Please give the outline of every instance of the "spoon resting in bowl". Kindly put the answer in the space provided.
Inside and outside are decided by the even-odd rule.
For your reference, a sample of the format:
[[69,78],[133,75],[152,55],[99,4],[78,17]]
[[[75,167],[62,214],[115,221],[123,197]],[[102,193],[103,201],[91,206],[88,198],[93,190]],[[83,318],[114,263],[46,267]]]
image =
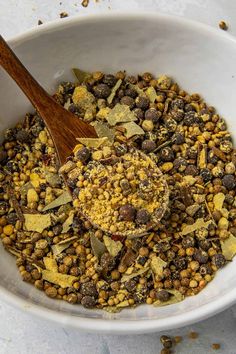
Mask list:
[[[166,210],[169,197],[169,190],[164,176],[153,161],[146,155],[133,148],[128,150],[121,156],[115,151],[114,147],[107,147],[110,151],[110,157],[106,159],[98,159],[99,150],[89,150],[78,145],[78,138],[98,138],[94,127],[78,118],[60,105],[44,90],[23,65],[0,35],[0,64],[16,82],[31,102],[43,120],[53,140],[61,167],[59,171],[61,172],[74,200],[74,207],[96,227],[101,229],[107,233],[126,236],[131,238],[140,236],[152,228],[160,221]],[[118,180],[127,169],[130,173],[130,180],[125,181],[124,174],[122,180]],[[76,183],[71,183],[71,176],[77,177]],[[120,183],[124,184],[122,188],[116,186]],[[74,158],[70,155],[74,152]]]
[[80,137],[91,138],[96,138],[97,136],[95,129],[90,125],[78,118],[75,119],[75,115],[65,109],[50,96],[32,76],[20,61],[5,41],[1,35],[0,37],[0,64],[13,79],[29,99],[43,120],[51,136],[55,146],[60,165],[64,164],[66,162],[66,158],[70,155],[73,149],[77,143],[76,138]]

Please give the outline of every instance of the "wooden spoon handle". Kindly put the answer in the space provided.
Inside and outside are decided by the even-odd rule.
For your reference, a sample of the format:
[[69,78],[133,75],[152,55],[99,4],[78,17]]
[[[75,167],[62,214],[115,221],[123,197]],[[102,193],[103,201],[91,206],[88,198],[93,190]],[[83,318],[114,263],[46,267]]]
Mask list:
[[[37,82],[28,71],[20,61],[5,41],[0,34],[0,63],[2,66],[15,81],[25,94],[31,102],[35,108],[39,111],[45,107],[51,99],[51,98],[47,93]],[[39,96],[41,98],[39,101]]]
[[37,82],[23,65],[0,35],[0,64],[15,81],[29,99],[45,123],[50,133],[57,151],[60,163],[63,164],[77,143],[77,137],[97,137],[96,131],[92,126],[75,116],[70,112],[66,110],[51,97]]

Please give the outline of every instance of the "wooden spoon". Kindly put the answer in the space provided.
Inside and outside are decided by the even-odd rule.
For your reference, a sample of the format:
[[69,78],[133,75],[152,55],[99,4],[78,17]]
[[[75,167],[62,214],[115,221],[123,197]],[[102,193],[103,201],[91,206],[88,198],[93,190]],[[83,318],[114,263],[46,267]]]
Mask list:
[[90,125],[86,123],[65,109],[52,98],[40,85],[32,76],[20,61],[0,34],[0,64],[14,80],[29,99],[43,120],[51,136],[57,151],[59,162],[61,165],[65,163],[66,159],[71,153],[77,143],[76,138],[81,137],[92,138],[96,138],[97,136],[95,129]]

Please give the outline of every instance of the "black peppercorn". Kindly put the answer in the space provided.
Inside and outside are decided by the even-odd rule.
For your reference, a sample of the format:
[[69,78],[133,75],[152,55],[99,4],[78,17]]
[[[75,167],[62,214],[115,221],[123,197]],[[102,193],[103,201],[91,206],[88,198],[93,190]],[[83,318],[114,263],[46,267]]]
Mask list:
[[94,95],[98,98],[106,98],[110,95],[111,91],[110,87],[106,84],[98,84],[98,85],[94,87]]
[[161,291],[157,291],[156,294],[156,298],[162,302],[164,302],[168,301],[170,297],[170,293],[168,291],[164,290],[159,290]]
[[145,119],[147,120],[151,120],[154,122],[152,123],[157,123],[161,116],[161,113],[154,108],[152,108],[148,109],[145,113]]
[[156,148],[156,143],[154,141],[150,140],[144,140],[142,143],[142,150],[148,153],[154,151]]
[[176,132],[173,138],[174,143],[178,145],[180,145],[184,143],[185,142],[185,138],[183,134],[177,132],[177,134]]
[[174,160],[174,154],[173,150],[169,147],[165,147],[160,150],[160,157],[162,161],[169,162]]
[[93,308],[96,304],[96,300],[91,296],[84,296],[81,301],[81,304],[86,308]]
[[191,127],[189,126],[193,126],[192,125],[197,123],[196,113],[191,111],[190,112],[186,112],[184,118],[184,123],[185,125]]
[[80,291],[81,294],[86,296],[86,295],[90,296],[97,297],[98,294],[97,291],[95,283],[92,281],[91,281],[81,284]]
[[82,147],[81,149],[76,152],[76,158],[78,158],[81,162],[85,162],[89,159],[91,154],[88,148],[86,147]]
[[183,246],[186,250],[186,248],[190,248],[195,246],[195,242],[194,238],[190,236],[185,236],[187,237],[183,238],[182,243]]
[[115,85],[117,81],[116,77],[114,75],[110,74],[105,74],[107,75],[104,75],[103,79],[103,83],[109,86],[110,87],[116,86]]
[[233,190],[234,189],[236,185],[236,181],[234,176],[229,174],[227,175],[225,175],[222,180],[222,182],[224,186],[225,187],[229,190]]
[[130,107],[130,109],[134,108],[135,104],[135,102],[133,98],[129,96],[125,96],[121,98],[120,103],[126,105]]
[[137,211],[136,218],[136,222],[139,224],[147,224],[150,220],[150,213],[145,209],[141,209]]
[[185,170],[185,172],[184,170],[185,175],[189,175],[196,176],[198,173],[198,168],[194,165],[188,165]]
[[212,174],[209,169],[205,168],[204,168],[200,170],[200,175],[202,178],[204,183],[206,183],[210,181],[211,181],[212,177],[213,177]]
[[201,264],[206,264],[208,260],[208,258],[209,258],[207,253],[204,251],[199,250],[195,250],[195,252],[193,256],[194,260],[198,261]]
[[136,90],[132,88],[129,88],[125,90],[125,95],[128,96],[132,97],[134,100],[137,96],[138,95]]
[[184,100],[180,98],[178,98],[172,101],[170,107],[171,105],[171,109],[183,109],[184,107]]
[[177,257],[173,262],[176,267],[178,270],[182,270],[185,269],[187,264],[186,263],[186,259],[183,257]]
[[172,340],[169,336],[163,335],[160,338],[160,342],[161,342],[164,348],[168,349],[172,348],[173,344]]
[[212,262],[218,269],[223,267],[225,265],[226,261],[226,260],[223,254],[215,254],[212,258]]
[[135,101],[137,107],[143,109],[141,110],[145,110],[149,108],[149,106],[150,102],[148,98],[142,96],[138,96]]
[[125,221],[133,221],[135,218],[136,214],[136,210],[132,205],[128,204],[125,205],[120,207],[119,212],[119,216],[120,220]]

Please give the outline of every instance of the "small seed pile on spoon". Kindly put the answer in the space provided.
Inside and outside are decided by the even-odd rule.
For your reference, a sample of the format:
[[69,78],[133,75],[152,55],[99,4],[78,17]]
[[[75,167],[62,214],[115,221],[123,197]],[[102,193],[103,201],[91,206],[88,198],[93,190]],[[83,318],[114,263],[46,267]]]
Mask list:
[[[98,148],[89,148],[80,144],[74,149],[74,156],[60,170],[66,177],[67,184],[71,189],[74,201],[74,207],[79,209],[92,223],[104,231],[108,233],[126,236],[130,238],[137,236],[147,231],[157,224],[160,220],[165,212],[169,196],[167,184],[163,175],[151,158],[144,154],[140,151],[133,148],[129,148],[125,145],[117,144],[113,146],[109,146],[104,144]],[[100,139],[94,139],[96,142]]]

